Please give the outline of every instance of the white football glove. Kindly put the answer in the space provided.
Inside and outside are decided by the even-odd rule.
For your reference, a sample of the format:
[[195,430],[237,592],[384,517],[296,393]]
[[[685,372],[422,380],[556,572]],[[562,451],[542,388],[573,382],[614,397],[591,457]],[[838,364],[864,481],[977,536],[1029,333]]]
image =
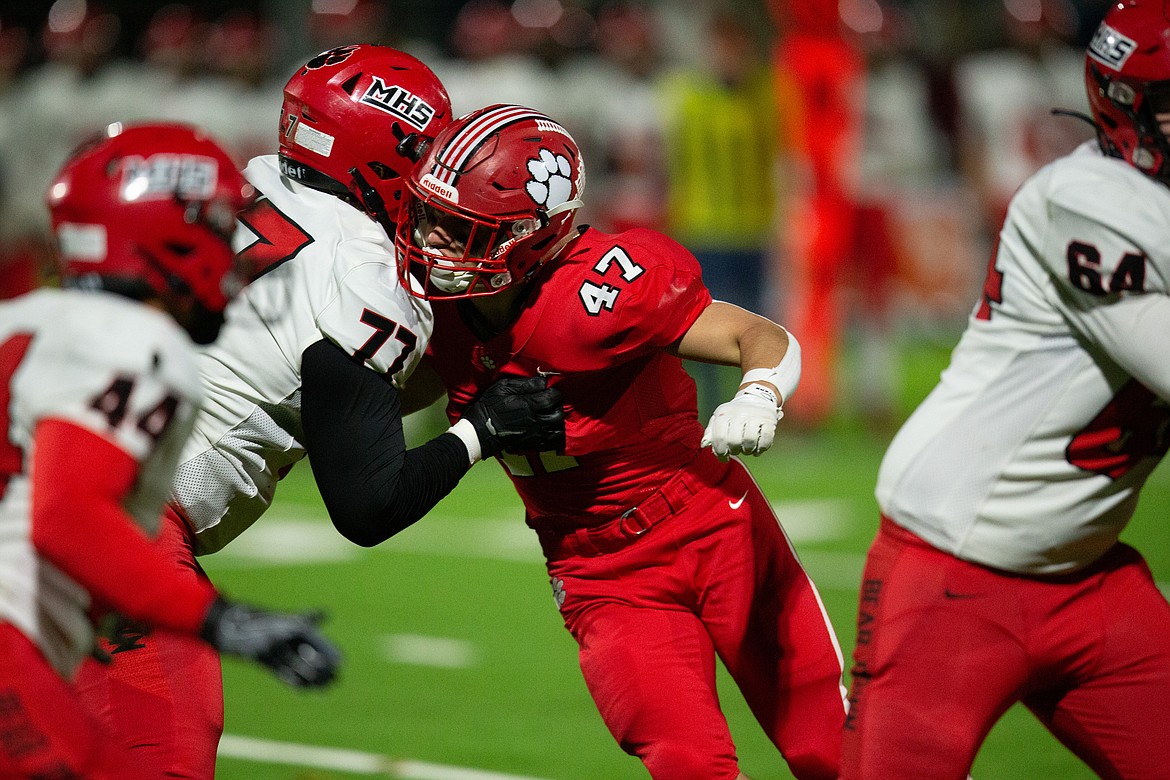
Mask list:
[[723,461],[737,454],[758,455],[772,447],[777,425],[783,414],[776,402],[776,396],[768,388],[758,384],[751,384],[737,392],[733,399],[717,407],[705,431],[701,446],[711,446],[713,453]]

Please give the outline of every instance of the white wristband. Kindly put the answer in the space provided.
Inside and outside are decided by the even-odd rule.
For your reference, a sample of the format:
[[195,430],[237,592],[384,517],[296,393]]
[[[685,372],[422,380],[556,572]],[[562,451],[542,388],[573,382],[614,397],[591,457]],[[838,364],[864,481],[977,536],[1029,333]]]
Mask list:
[[482,451],[479,439],[474,427],[467,419],[461,419],[446,431],[455,435],[463,441],[468,452],[469,458],[469,464],[473,465],[482,459]]
[[780,404],[778,399],[776,393],[766,386],[758,383],[752,383],[741,389],[735,395],[735,397],[751,396],[760,398],[779,408]]
[[789,331],[788,336],[789,342],[787,351],[779,364],[774,368],[758,368],[747,371],[743,376],[741,384],[756,382],[767,382],[776,387],[780,395],[780,405],[787,401],[795,391],[801,377],[801,349],[799,343],[793,334]]

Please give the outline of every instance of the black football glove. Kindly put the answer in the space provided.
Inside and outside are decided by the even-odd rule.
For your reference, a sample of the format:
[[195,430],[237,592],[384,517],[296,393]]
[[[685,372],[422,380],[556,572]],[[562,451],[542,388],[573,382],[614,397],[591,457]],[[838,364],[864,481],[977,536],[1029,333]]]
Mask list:
[[256,661],[269,668],[287,685],[298,688],[323,686],[334,680],[341,657],[340,651],[315,628],[320,617],[271,611],[229,601],[221,596],[212,604],[199,635],[221,652]]
[[465,417],[475,428],[484,458],[495,456],[505,450],[513,452],[535,452],[563,449],[565,431],[562,395],[556,388],[549,387],[544,376],[526,378],[505,377],[496,381],[468,408]]

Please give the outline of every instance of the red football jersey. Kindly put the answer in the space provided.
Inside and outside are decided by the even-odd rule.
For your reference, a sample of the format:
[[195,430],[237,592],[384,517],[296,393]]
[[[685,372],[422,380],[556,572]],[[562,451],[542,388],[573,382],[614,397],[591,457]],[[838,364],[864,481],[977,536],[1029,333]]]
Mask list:
[[448,417],[456,421],[477,395],[499,377],[544,374],[563,394],[566,416],[565,451],[502,456],[501,460],[516,485],[533,526],[564,528],[601,524],[635,505],[693,459],[704,431],[697,414],[696,389],[680,359],[667,351],[690,327],[711,301],[695,257],[680,245],[656,231],[637,229],[612,236],[589,228],[551,268],[545,268],[509,329],[483,341],[468,324],[476,318],[467,301],[437,301],[434,305],[435,328],[428,352],[449,393]]

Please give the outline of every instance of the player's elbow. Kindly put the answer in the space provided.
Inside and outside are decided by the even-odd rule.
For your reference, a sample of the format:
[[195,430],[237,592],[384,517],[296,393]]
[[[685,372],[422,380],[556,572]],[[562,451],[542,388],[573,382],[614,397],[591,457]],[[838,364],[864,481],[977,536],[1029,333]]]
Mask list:
[[388,538],[390,534],[382,533],[380,524],[371,512],[357,510],[353,508],[339,509],[330,508],[329,512],[331,520],[336,530],[346,539],[356,545],[363,547],[373,547]]
[[338,507],[328,507],[331,521],[338,532],[351,543],[363,547],[373,547],[385,541],[413,523],[417,518],[403,516],[401,512],[392,511],[384,508],[348,506],[344,508]]

